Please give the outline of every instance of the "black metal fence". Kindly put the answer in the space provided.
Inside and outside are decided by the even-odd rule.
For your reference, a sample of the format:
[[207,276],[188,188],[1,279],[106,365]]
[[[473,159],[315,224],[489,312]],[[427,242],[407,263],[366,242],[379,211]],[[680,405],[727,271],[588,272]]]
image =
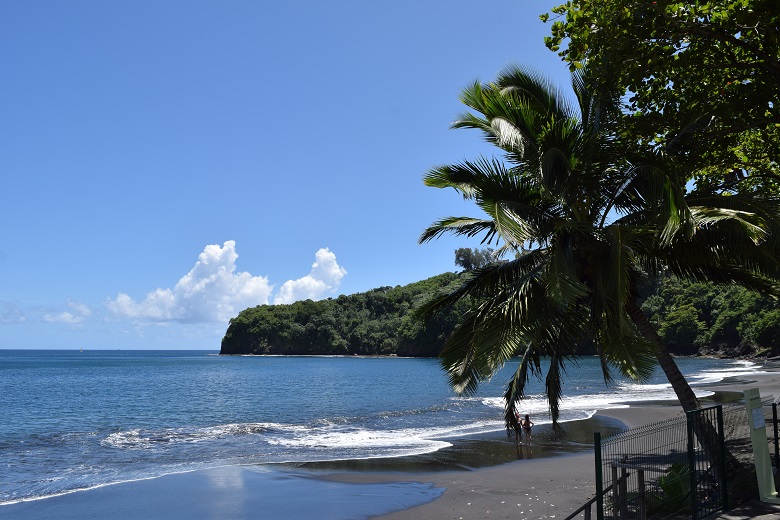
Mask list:
[[[603,439],[599,433],[595,433],[596,477],[596,514],[599,519],[617,519],[674,518],[695,520],[729,508],[729,491],[744,485],[748,491],[755,491],[754,465],[747,414],[744,403],[727,406],[717,405],[689,412],[684,416],[676,417],[619,433]],[[767,441],[774,445],[775,468],[780,460],[780,444],[778,440],[777,404],[770,397],[764,399],[764,412],[767,424]],[[591,517],[586,509],[585,518]]]
[[700,518],[723,508],[727,501],[725,476],[723,411],[721,405],[687,413],[685,417],[673,418],[623,432],[602,440],[597,437],[596,448],[597,482],[597,514],[599,518],[627,519],[662,518]]

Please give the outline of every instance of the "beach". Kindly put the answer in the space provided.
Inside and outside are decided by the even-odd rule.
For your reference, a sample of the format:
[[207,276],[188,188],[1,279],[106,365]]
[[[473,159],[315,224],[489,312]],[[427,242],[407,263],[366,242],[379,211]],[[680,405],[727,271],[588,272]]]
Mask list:
[[[468,473],[456,474],[431,474],[421,478],[415,476],[414,481],[428,481],[447,489],[439,499],[416,507],[383,516],[385,520],[442,519],[539,519],[564,518],[580,507],[595,494],[595,470],[594,453],[590,453],[544,459],[523,460]],[[677,406],[637,406],[629,408],[601,411],[596,414],[620,420],[628,429],[683,414]],[[738,380],[730,380],[708,387],[712,391],[738,393],[750,388],[759,388],[762,396],[780,396],[780,373],[762,374]],[[375,476],[354,476],[354,481],[372,481],[387,477]]]
[[[440,498],[422,505],[382,516],[387,520],[438,519],[475,519],[479,518],[510,519],[565,518],[595,495],[595,477],[594,454],[592,449],[584,453],[557,456],[546,458],[526,459],[469,472],[450,472],[411,476],[414,482],[431,482],[434,486],[447,488]],[[597,414],[618,420],[628,428],[682,414],[675,407],[661,406],[613,409]],[[375,474],[367,475],[334,476],[354,482],[372,482],[383,481],[391,476]]]
[[[268,519],[281,518],[355,519],[380,518],[391,520],[426,519],[530,519],[565,518],[595,495],[595,478],[592,432],[629,428],[683,414],[677,405],[652,402],[598,411],[592,418],[565,423],[567,434],[562,440],[554,440],[547,425],[536,428],[534,445],[519,450],[501,432],[465,437],[448,448],[427,454],[402,457],[300,464],[235,464],[108,485],[0,506],[0,518],[27,519],[111,518],[115,520],[142,518],[191,519]],[[780,373],[761,373],[726,380],[706,386],[707,390],[722,392],[721,396],[737,397],[746,388],[759,388],[763,397],[780,395]]]

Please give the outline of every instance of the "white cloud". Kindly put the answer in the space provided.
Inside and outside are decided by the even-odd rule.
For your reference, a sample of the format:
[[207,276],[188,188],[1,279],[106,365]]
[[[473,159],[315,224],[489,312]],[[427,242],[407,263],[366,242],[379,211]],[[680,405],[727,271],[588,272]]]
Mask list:
[[[191,323],[202,322],[226,322],[245,308],[268,303],[273,287],[266,277],[254,276],[247,272],[236,272],[237,255],[234,241],[226,241],[223,246],[211,245],[206,246],[192,269],[178,281],[173,288],[159,288],[149,292],[143,300],[137,301],[127,294],[119,293],[115,299],[109,299],[106,303],[109,310],[116,316],[162,323],[172,321]],[[315,261],[309,274],[301,278],[285,282],[274,299],[274,303],[290,303],[302,299],[320,299],[336,291],[347,271],[336,262],[336,256],[325,247],[315,253]],[[67,320],[67,316],[59,316],[62,321]]]
[[50,313],[44,314],[42,318],[45,322],[52,323],[78,324],[83,322],[84,318],[73,314],[69,312],[65,311],[64,312],[53,314]]
[[14,302],[6,301],[0,301],[0,323],[6,324],[19,323],[23,323],[27,319],[25,315],[17,306]]
[[68,306],[71,310],[57,313],[47,313],[43,314],[42,318],[45,322],[52,323],[62,323],[76,325],[84,322],[86,318],[91,315],[91,309],[84,304],[68,300]]
[[222,247],[215,245],[206,246],[191,271],[183,276],[172,289],[157,289],[147,294],[144,300],[137,302],[125,293],[119,293],[115,299],[106,301],[107,306],[112,313],[119,316],[146,319],[156,321],[209,322],[226,322],[247,307],[268,303],[268,299],[273,288],[266,277],[254,276],[247,272],[236,272],[236,262],[238,255],[235,250],[235,241],[226,241]]
[[320,248],[315,255],[315,262],[312,266],[310,274],[298,279],[285,282],[280,288],[278,293],[274,299],[274,304],[286,304],[305,299],[310,299],[314,300],[321,299],[328,293],[335,293],[347,271],[337,263],[335,254],[330,252],[328,248]]

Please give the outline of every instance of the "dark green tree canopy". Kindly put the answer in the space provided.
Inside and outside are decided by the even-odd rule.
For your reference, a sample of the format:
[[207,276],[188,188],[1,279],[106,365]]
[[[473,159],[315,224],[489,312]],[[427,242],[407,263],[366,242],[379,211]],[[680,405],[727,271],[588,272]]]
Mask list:
[[590,82],[627,92],[626,109],[632,116],[623,121],[623,130],[648,143],[664,147],[679,156],[690,172],[698,174],[700,185],[710,188],[745,189],[778,187],[778,158],[780,154],[780,10],[776,0],[705,0],[694,2],[670,0],[603,0],[598,2],[571,0],[553,9],[551,15],[543,15],[542,20],[553,20],[550,37],[546,38],[547,46],[557,53],[575,69],[587,64]]
[[487,266],[494,261],[494,251],[490,248],[483,249],[473,248],[460,248],[455,250],[455,264],[465,270],[468,271]]
[[686,281],[665,272],[651,282],[647,296],[641,304],[643,311],[657,328],[667,347],[680,354],[716,355],[729,357],[763,355],[776,356],[780,351],[779,333],[780,329],[780,303],[774,298],[751,291],[737,285],[723,286],[707,283]]
[[262,305],[246,309],[231,320],[221,345],[221,354],[346,355],[396,355],[414,357],[436,356],[458,320],[462,307],[446,312],[438,313],[426,328],[414,315],[414,310],[422,304],[458,282],[461,275],[454,273],[445,273],[428,279],[403,286],[379,288],[366,292],[318,301],[305,300],[286,305]]

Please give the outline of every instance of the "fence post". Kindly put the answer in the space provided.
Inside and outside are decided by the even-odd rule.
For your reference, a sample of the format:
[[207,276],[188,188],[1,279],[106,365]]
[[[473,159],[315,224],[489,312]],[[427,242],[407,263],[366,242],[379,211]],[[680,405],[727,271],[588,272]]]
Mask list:
[[628,474],[627,470],[624,466],[622,469],[621,467],[620,488],[620,518],[626,520],[628,519],[628,485],[627,487]]
[[686,411],[687,429],[687,433],[688,437],[687,442],[688,460],[689,466],[690,480],[689,484],[690,488],[689,492],[691,512],[691,516],[692,520],[698,520],[698,509],[696,501],[696,471],[695,460],[694,437],[694,416],[696,410]]
[[720,455],[719,468],[721,479],[721,491],[722,511],[729,511],[727,483],[726,462],[725,434],[724,429],[723,409],[722,405],[717,405],[717,425],[719,433],[719,439]]
[[644,470],[640,469],[638,471],[638,499],[639,501],[638,506],[639,516],[639,520],[646,520],[646,508],[645,499],[646,501],[645,485]]
[[601,437],[600,432],[594,432],[594,440],[596,483],[596,514],[597,520],[604,520],[603,497],[603,477],[602,464],[601,441]]
[[612,493],[611,510],[613,518],[620,519],[621,490],[621,489],[617,466],[613,464],[611,468]]
[[773,401],[772,405],[773,419],[774,445],[775,463],[775,469],[780,468],[780,447],[778,441],[778,424],[777,407],[777,403]]

